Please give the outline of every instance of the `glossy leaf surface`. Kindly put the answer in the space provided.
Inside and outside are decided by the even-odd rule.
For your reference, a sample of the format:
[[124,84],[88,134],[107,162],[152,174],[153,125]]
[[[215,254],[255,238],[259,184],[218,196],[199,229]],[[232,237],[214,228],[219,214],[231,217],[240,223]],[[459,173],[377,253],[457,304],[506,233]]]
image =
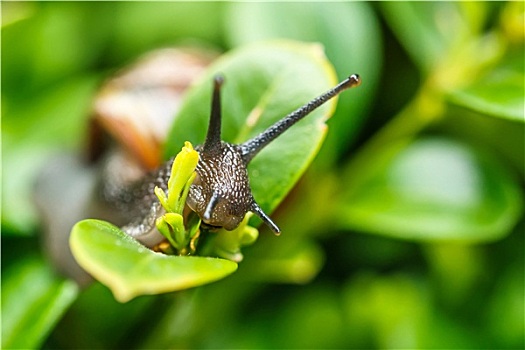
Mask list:
[[445,139],[422,139],[412,143],[400,142],[392,146],[370,162],[370,166],[359,174],[348,174],[347,180],[353,177],[352,191],[347,191],[344,205],[338,213],[343,226],[373,233],[407,239],[428,241],[441,240],[464,241],[488,241],[498,239],[507,234],[516,223],[522,212],[522,196],[519,188],[496,161],[490,158],[480,156],[471,149],[461,144]]
[[[213,74],[221,73],[225,78],[222,94],[222,140],[233,143],[241,143],[255,136],[283,117],[335,85],[336,81],[334,70],[325,57],[321,46],[316,44],[307,44],[290,41],[278,41],[247,46],[225,55],[214,64],[206,75],[190,91],[173,125],[166,147],[166,157],[172,156],[182,142],[188,140],[194,144],[202,144],[207,130],[209,117]],[[332,101],[322,106],[291,128],[259,153],[250,164],[248,169],[254,197],[264,210],[269,212],[279,203],[303,173],[317,152],[326,133],[325,122],[333,111],[334,105]]]
[[73,254],[80,265],[92,275],[111,289],[116,299],[121,302],[125,302],[139,295],[164,293],[194,287],[215,281],[229,275],[237,269],[237,264],[228,260],[215,258],[180,256],[170,256],[154,252],[146,248],[116,227],[104,221],[88,219],[75,224],[71,234],[70,243]]

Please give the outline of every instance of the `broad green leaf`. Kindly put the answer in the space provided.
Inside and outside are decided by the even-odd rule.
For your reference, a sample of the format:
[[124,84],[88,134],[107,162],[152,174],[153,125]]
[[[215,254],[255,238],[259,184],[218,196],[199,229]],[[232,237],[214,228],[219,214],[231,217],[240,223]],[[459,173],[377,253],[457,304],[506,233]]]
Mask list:
[[499,163],[488,157],[483,157],[464,145],[446,139],[428,138],[409,143],[401,142],[391,145],[374,159],[370,159],[370,165],[359,173],[347,174],[342,186],[346,191],[343,204],[336,214],[343,227],[405,239],[428,241],[438,240],[467,241],[475,242],[496,240],[508,234],[521,216],[523,200],[520,188],[513,179]]
[[449,97],[451,101],[459,105],[472,109],[481,113],[503,118],[525,122],[525,103],[524,101],[525,91],[523,83],[525,78],[523,75],[514,74],[505,76],[491,77],[487,77],[464,89],[453,92]]
[[507,62],[497,67],[492,71],[477,79],[466,87],[455,90],[449,93],[448,97],[450,101],[458,105],[471,109],[480,113],[507,119],[525,122],[525,86],[524,88],[525,79],[523,63],[523,51],[512,60],[517,63]]
[[73,255],[81,266],[98,280],[110,288],[118,301],[125,302],[139,295],[165,293],[195,287],[221,279],[234,272],[237,268],[237,264],[228,260],[215,258],[180,256],[169,256],[151,251],[126,234],[116,227],[104,221],[88,219],[77,223],[71,231],[70,244]]
[[369,3],[360,2],[230,2],[226,8],[226,37],[233,46],[239,46],[263,40],[282,38],[311,42],[318,42],[322,44],[329,60],[334,66],[340,80],[352,73],[359,73],[363,79],[363,83],[356,94],[342,94],[339,98],[336,111],[328,124],[330,128],[322,153],[323,159],[318,160],[323,163],[332,160],[331,154],[341,155],[358,131],[367,108],[373,100],[373,92],[376,88],[381,68],[381,39],[378,21]]
[[[286,115],[336,84],[335,74],[333,69],[326,59],[321,46],[317,44],[307,44],[291,41],[277,41],[247,46],[225,55],[214,64],[200,81],[190,90],[172,127],[166,146],[166,157],[173,156],[182,142],[188,140],[194,144],[201,144],[204,140],[207,129],[210,112],[212,84],[212,75],[221,72],[225,78],[222,97],[223,114],[222,139],[227,142],[241,143],[263,131],[272,124]],[[322,106],[290,129],[271,144],[261,151],[250,164],[248,170],[255,199],[268,212],[278,204],[299,178],[316,154],[326,133],[326,127],[324,123],[333,111],[335,102],[331,101]]]
[[39,348],[55,325],[77,296],[78,288],[74,282],[56,276],[48,264],[42,259],[38,257],[25,257],[12,264],[2,275],[2,349]]

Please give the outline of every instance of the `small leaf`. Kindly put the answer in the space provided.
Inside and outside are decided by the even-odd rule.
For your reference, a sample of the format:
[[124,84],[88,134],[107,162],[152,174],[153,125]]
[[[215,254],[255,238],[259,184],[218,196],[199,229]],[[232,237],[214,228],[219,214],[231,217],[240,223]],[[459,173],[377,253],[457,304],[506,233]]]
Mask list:
[[240,263],[243,259],[243,255],[240,247],[252,244],[257,240],[259,233],[257,229],[247,225],[253,213],[248,212],[241,223],[236,229],[229,231],[222,229],[216,234],[214,235],[213,244],[213,248],[214,253],[223,258],[224,258]]
[[162,206],[165,210],[172,211],[170,206],[168,202],[168,198],[166,194],[160,187],[156,186],[155,185],[154,192]]
[[344,203],[336,214],[343,227],[405,239],[426,241],[445,240],[477,242],[500,239],[509,233],[522,213],[523,198],[519,187],[511,176],[493,159],[479,155],[466,146],[449,140],[437,139],[420,139],[412,143],[401,142],[389,146],[389,150],[379,154],[369,162],[370,166],[359,173],[347,174],[348,184],[340,186],[347,190],[344,196]]
[[214,258],[179,256],[169,256],[151,251],[113,225],[103,221],[89,219],[77,223],[72,230],[70,240],[71,249],[75,258],[82,267],[100,281],[111,289],[116,299],[121,302],[126,302],[139,295],[165,293],[195,287],[221,279],[234,272],[237,268],[237,264],[227,260]]
[[177,155],[173,163],[170,176],[168,182],[168,205],[177,213],[182,214],[182,210],[184,206],[184,202],[180,203],[182,198],[181,197],[184,188],[188,188],[191,184],[190,179],[193,180],[192,175],[194,174],[199,158],[198,152],[194,150],[190,142],[185,142],[185,145]]
[[184,249],[185,231],[184,226],[183,219],[182,215],[175,213],[167,213],[156,220],[156,226],[159,231],[163,236],[167,238],[171,245],[178,250]]
[[39,348],[55,325],[77,296],[78,288],[74,282],[56,276],[50,267],[41,258],[27,257],[18,261],[2,274],[2,349]]
[[[223,122],[222,129],[222,140],[233,143],[241,143],[260,133],[275,122],[330,88],[336,84],[335,72],[325,57],[321,46],[317,44],[307,44],[291,41],[277,41],[246,46],[225,55],[215,63],[203,77],[189,92],[173,124],[166,146],[166,158],[170,157],[177,152],[180,144],[186,140],[198,145],[204,141],[209,118],[213,75],[219,72],[226,78],[222,93]],[[254,197],[266,212],[270,212],[282,199],[296,182],[317,153],[326,133],[325,122],[333,112],[335,102],[331,101],[320,107],[260,152],[250,164],[248,169]]]

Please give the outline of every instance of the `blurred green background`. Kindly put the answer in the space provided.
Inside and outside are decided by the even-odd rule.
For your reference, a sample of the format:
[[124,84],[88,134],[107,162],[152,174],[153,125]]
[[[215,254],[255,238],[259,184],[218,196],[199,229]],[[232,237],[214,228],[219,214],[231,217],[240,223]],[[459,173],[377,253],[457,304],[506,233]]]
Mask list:
[[[326,3],[2,2],[2,348],[464,348],[524,348],[524,222],[523,217],[524,141],[524,2]],[[364,84],[354,93],[341,96],[336,113],[329,122],[329,136],[311,168],[273,216],[284,232],[279,239],[262,230],[260,239],[247,250],[237,273],[219,282],[183,292],[138,298],[126,304],[118,304],[104,286],[95,283],[84,289],[54,271],[42,246],[42,224],[32,204],[33,182],[49,156],[67,150],[80,152],[84,144],[92,99],[103,80],[150,49],[178,45],[199,45],[223,52],[249,43],[272,38],[286,38],[322,44],[340,79],[354,72],[361,74]]]

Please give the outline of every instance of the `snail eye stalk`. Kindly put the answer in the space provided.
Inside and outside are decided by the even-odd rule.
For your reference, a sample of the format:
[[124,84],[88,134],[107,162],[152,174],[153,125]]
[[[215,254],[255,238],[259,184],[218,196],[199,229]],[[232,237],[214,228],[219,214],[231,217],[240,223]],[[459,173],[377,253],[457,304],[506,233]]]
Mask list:
[[254,201],[251,207],[251,211],[253,212],[268,226],[276,235],[280,235],[281,232],[279,227],[273,222],[269,216],[265,214],[258,204]]
[[350,88],[358,86],[361,84],[361,80],[358,74],[353,74],[333,88],[322,94],[286,116],[255,137],[240,145],[243,159],[247,164],[266,146],[292,126],[316,109],[343,91]]
[[222,121],[221,100],[221,89],[224,82],[224,78],[220,75],[214,76],[214,82],[212,102],[211,112],[209,124],[205,142],[203,146],[203,154],[216,154],[220,150],[221,140],[221,125]]

